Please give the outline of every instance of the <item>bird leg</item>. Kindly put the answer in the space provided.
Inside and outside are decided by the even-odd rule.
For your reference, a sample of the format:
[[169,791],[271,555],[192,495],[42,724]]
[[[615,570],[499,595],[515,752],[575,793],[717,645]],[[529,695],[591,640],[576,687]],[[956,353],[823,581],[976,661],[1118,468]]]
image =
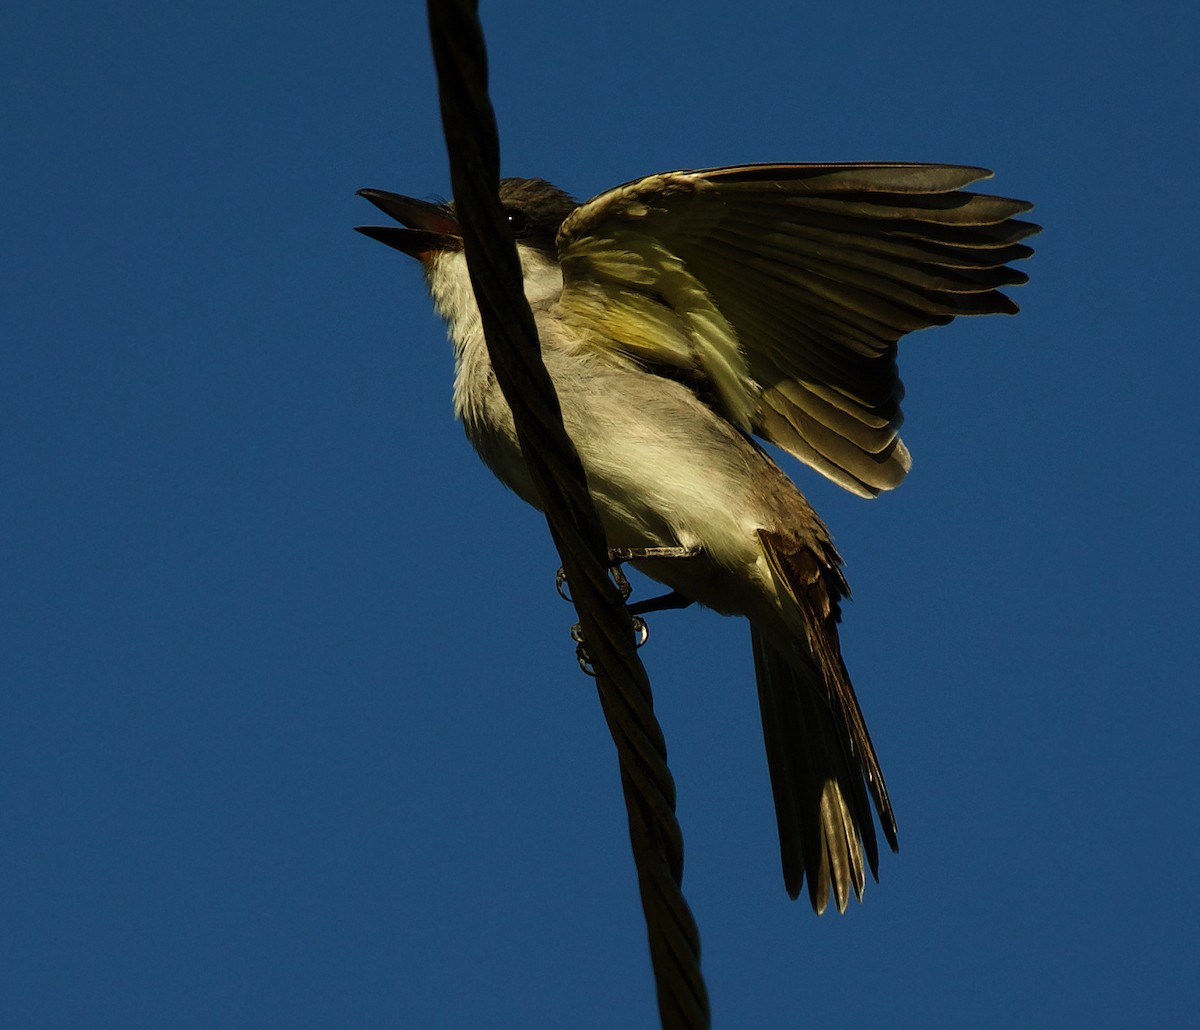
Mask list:
[[666,594],[627,605],[628,612],[635,617],[654,612],[686,608],[695,603],[675,589]]
[[[611,548],[607,552],[607,560],[613,580],[625,601],[632,592],[632,588],[620,566],[626,562],[634,562],[646,560],[685,559],[696,557],[704,551],[700,546],[652,546],[646,547]],[[668,594],[640,602],[630,607],[631,614],[641,614],[654,611],[684,608],[693,603],[675,590]],[[556,572],[556,591],[565,601],[572,602],[567,587],[567,576],[561,565]]]
[[[698,546],[654,546],[629,548],[609,548],[608,559],[612,566],[612,573],[624,599],[628,599],[631,589],[619,565],[625,562],[655,559],[686,559],[700,555],[703,549]],[[685,608],[694,603],[678,591],[673,590],[666,594],[627,605],[630,614],[636,617],[652,612]]]
[[683,559],[695,557],[702,553],[703,548],[699,546],[650,546],[648,547],[611,548],[608,551],[608,560],[611,565],[618,565],[625,562],[655,559]]

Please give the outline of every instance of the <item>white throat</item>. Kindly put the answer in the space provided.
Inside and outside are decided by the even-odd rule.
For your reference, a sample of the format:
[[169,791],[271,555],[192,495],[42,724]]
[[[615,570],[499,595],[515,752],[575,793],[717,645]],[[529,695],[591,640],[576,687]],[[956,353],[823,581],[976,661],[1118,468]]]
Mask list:
[[[469,276],[464,251],[445,251],[434,256],[426,266],[426,280],[437,311],[445,319],[455,355],[454,408],[459,419],[467,419],[481,402],[480,391],[486,389],[491,379],[491,368],[480,315]],[[560,264],[538,250],[518,243],[518,252],[522,265],[525,296],[536,318],[559,300],[563,290],[563,278]]]
[[[476,302],[463,250],[443,252],[433,257],[426,268],[426,279],[436,309],[446,322],[458,357],[482,337],[481,318]],[[517,244],[522,266],[526,299],[535,314],[552,306],[563,293],[563,281],[561,267],[557,261],[547,258],[541,251]]]

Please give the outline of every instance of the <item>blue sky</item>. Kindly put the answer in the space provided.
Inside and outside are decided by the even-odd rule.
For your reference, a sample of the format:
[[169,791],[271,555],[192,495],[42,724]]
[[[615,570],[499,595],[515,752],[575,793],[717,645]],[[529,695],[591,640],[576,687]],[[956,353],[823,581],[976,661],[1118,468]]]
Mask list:
[[[450,416],[451,357],[413,264],[350,230],[376,218],[356,187],[445,196],[449,187],[422,9],[415,5],[248,3],[232,11],[206,4],[26,5],[3,15],[0,352],[0,676],[2,1021],[18,1027],[651,1027],[655,1006],[613,751],[590,682],[577,673],[544,522],[490,479]],[[859,906],[819,918],[783,893],[745,626],[697,610],[656,616],[647,659],[679,789],[688,898],[698,919],[717,1026],[1192,1027],[1197,1020],[1196,756],[1196,321],[1197,14],[1192,4],[845,4],[489,4],[485,12],[506,174],[544,175],[582,197],[650,171],[766,160],[932,160],[992,166],[994,192],[1035,200],[1042,233],[1017,318],[976,319],[909,338],[900,350],[914,472],[899,491],[868,504],[788,464],[834,532],[854,590],[842,641],[892,791],[902,840]]]

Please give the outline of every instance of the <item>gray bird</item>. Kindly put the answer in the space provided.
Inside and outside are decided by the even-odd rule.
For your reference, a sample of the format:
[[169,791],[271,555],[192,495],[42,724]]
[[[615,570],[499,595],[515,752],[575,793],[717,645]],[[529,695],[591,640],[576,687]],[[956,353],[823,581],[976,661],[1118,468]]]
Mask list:
[[[1026,202],[966,192],[963,187],[992,173],[980,168],[919,164],[768,164],[657,174],[614,188],[582,204],[542,179],[505,179],[499,185],[546,363],[611,548],[686,548],[693,556],[632,562],[685,600],[748,618],[786,889],[796,899],[806,877],[812,908],[822,913],[831,893],[840,912],[865,886],[864,858],[877,879],[878,849],[869,794],[888,845],[897,850],[896,823],[880,767],[841,654],[837,628],[848,587],[828,531],[800,491],[753,438],[769,440],[857,495],[872,497],[899,484],[912,464],[900,436],[902,387],[895,360],[900,336],[965,314],[1015,313],[1018,307],[998,290],[1027,280],[1006,265],[1033,252],[1020,242],[1039,228],[1014,217],[1032,207]],[[362,232],[420,260],[437,310],[446,320],[455,355],[454,408],[475,448],[497,477],[531,505],[539,505],[517,443],[510,409],[495,383],[453,208],[369,188],[359,193],[403,226],[361,227]]]

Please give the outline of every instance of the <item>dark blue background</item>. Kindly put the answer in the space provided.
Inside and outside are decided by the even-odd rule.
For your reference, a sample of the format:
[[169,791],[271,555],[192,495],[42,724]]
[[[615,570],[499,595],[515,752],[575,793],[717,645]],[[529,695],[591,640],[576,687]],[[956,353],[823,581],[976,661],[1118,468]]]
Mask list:
[[[479,466],[450,414],[450,353],[413,264],[350,230],[376,218],[355,187],[444,195],[449,189],[422,8],[414,4],[48,4],[7,12],[0,38],[1,134],[0,563],[2,616],[0,1009],[11,1027],[606,1027],[654,1025],[654,1001],[614,756],[590,683],[576,671],[545,526]],[[719,1027],[1107,1027],[1196,1025],[1196,441],[1196,12],[1191,4],[785,4],[749,0],[736,4],[487,4],[485,10],[506,174],[545,175],[582,197],[651,171],[763,160],[931,160],[994,166],[994,192],[1036,200],[1044,225],[1017,319],[984,318],[921,334],[901,347],[914,471],[901,490],[869,504],[788,465],[833,529],[855,591],[843,642],[895,799],[903,849],[846,915],[817,918],[783,894],[745,626],[699,611],[658,616],[646,655],[670,748],[687,848],[686,890],[703,932],[705,968]]]

